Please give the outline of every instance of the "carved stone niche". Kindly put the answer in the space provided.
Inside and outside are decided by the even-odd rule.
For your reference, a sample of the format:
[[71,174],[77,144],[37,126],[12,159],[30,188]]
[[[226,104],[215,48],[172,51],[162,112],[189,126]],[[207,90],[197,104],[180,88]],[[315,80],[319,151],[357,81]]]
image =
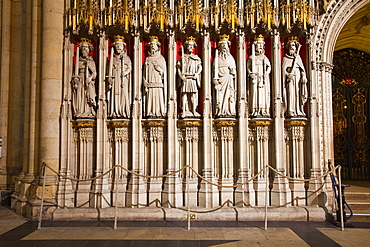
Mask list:
[[[167,121],[160,119],[152,119],[148,120],[144,120],[142,123],[143,127],[143,132],[142,132],[144,144],[143,154],[144,160],[144,174],[151,176],[162,176],[168,168],[167,146]],[[154,201],[161,200],[161,196],[164,178],[160,177],[161,178],[149,178],[147,184],[148,198],[148,206],[155,206]]]
[[[215,172],[218,179],[218,183],[223,186],[232,186],[237,178],[237,173],[235,167],[237,156],[238,151],[236,143],[237,132],[237,121],[232,119],[216,119],[214,122],[214,128],[218,136],[217,140],[215,144]],[[234,199],[233,194],[234,189],[229,187],[221,187],[220,185],[219,190],[220,196],[220,200],[221,204],[229,200],[234,203]]]
[[[202,120],[193,119],[191,120],[187,119],[185,120],[179,120],[177,124],[178,128],[178,150],[177,155],[179,163],[179,167],[183,167],[186,165],[188,165],[194,169],[194,171],[200,174],[203,168],[202,163],[202,157],[203,153],[202,151],[203,145],[201,145],[202,127]],[[199,182],[198,178],[195,173],[187,169],[181,173],[182,179],[182,188],[185,193],[184,196],[184,206],[189,201],[191,207],[195,207],[199,205],[198,200],[198,190]],[[189,180],[187,183],[187,178]]]
[[107,122],[108,132],[108,138],[109,144],[107,148],[105,153],[106,161],[111,169],[115,165],[123,166],[115,170],[111,175],[111,182],[112,180],[111,188],[114,193],[112,195],[115,202],[116,191],[117,189],[117,205],[121,207],[126,207],[126,188],[128,181],[129,176],[127,172],[123,169],[132,170],[130,165],[132,161],[131,159],[132,145],[130,141],[131,137],[131,132],[130,128],[131,124],[130,120],[124,119],[119,120],[111,120]]
[[[183,165],[188,165],[192,166],[194,170],[200,173],[202,167],[199,167],[201,154],[201,149],[202,145],[200,144],[202,132],[202,120],[190,120],[179,120],[177,125],[178,127],[178,133],[179,151],[180,163],[181,161],[180,167],[185,166]],[[189,177],[195,177],[195,174],[191,173]]]
[[[70,157],[70,163],[71,175],[76,178],[81,179],[87,179],[91,178],[95,175],[94,172],[96,168],[96,123],[91,120],[77,120],[72,122],[73,134],[72,145]],[[76,188],[76,205],[82,205],[85,207],[89,207],[89,201],[91,189],[92,181],[80,181],[74,183],[74,188]]]
[[[304,144],[305,137],[306,127],[308,123],[306,119],[285,119],[285,128],[286,136],[285,140],[286,146],[286,151],[287,175],[294,178],[300,179],[304,179],[306,157],[305,156],[305,142]],[[289,180],[289,186],[291,190],[292,199],[295,205],[304,205],[305,201],[303,200],[293,200],[296,198],[305,198],[305,183],[301,181]]]

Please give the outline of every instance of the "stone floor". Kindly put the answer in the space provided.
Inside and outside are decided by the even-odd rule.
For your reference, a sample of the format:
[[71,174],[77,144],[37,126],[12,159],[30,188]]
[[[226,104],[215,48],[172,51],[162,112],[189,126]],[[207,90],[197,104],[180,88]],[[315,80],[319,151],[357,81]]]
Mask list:
[[113,230],[113,221],[42,221],[42,230],[37,230],[38,221],[28,221],[6,208],[0,206],[0,246],[66,246],[70,247],[77,246],[101,246],[164,247],[168,246],[175,247],[190,246],[188,247],[215,246],[235,247],[244,246],[370,246],[370,222],[353,222],[354,228],[346,228],[344,232],[329,222],[275,221],[268,222],[268,229],[264,231],[264,222],[248,221],[231,222],[227,221],[195,221],[191,223],[191,229],[187,231],[187,221],[173,221],[169,222],[159,221],[119,221],[117,230]]

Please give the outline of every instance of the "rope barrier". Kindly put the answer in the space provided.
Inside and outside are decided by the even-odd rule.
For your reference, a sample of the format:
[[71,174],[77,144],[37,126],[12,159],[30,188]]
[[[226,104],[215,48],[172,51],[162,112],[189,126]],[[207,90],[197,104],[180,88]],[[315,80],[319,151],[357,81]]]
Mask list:
[[[57,175],[69,180],[74,181],[80,182],[85,181],[92,181],[103,177],[115,169],[116,167],[124,170],[127,172],[140,177],[147,178],[163,178],[171,176],[184,170],[188,168],[194,172],[197,177],[206,182],[210,184],[218,187],[227,188],[236,188],[247,184],[257,178],[263,172],[265,168],[263,168],[255,175],[246,181],[242,183],[234,185],[223,185],[211,182],[197,172],[191,167],[187,165],[173,172],[164,175],[152,176],[140,174],[136,172],[131,171],[124,167],[120,165],[115,165],[110,169],[102,174],[96,177],[88,179],[77,179],[66,176],[56,171],[48,165],[44,163],[44,165]],[[269,165],[265,165],[270,169],[279,175],[286,178],[291,180],[304,182],[313,181],[320,179],[334,172],[339,166],[336,167],[332,170],[330,170],[324,174],[320,176],[308,179],[303,179],[293,178],[285,175],[278,171],[274,168]]]
[[[98,176],[92,178],[86,179],[78,179],[66,176],[58,172],[44,162],[42,164],[44,167],[44,179],[40,212],[39,222],[38,229],[41,229],[42,214],[44,198],[45,182],[46,172],[46,168],[50,169],[54,173],[62,178],[67,179],[78,182],[89,181],[93,181],[100,178],[104,177],[115,169],[116,178],[115,179],[116,188],[115,208],[115,212],[114,229],[118,228],[117,227],[117,194],[118,188],[117,181],[117,167],[133,175],[145,178],[163,178],[167,177],[172,176],[183,171],[188,168],[188,173],[186,177],[187,183],[187,190],[189,193],[189,185],[188,185],[190,174],[190,170],[199,178],[204,181],[211,185],[223,188],[236,188],[245,185],[249,183],[261,175],[266,168],[266,174],[264,178],[266,179],[265,218],[265,230],[267,230],[267,204],[268,196],[267,192],[268,188],[268,170],[270,169],[277,174],[285,178],[296,181],[306,182],[318,180],[323,178],[332,173],[336,176],[335,170],[339,169],[339,177],[340,175],[340,166],[333,167],[328,171],[324,174],[314,178],[306,179],[293,178],[285,175],[278,171],[274,168],[269,165],[267,165],[261,169],[258,173],[246,181],[245,182],[233,185],[222,185],[215,183],[211,182],[201,175],[190,166],[186,165],[179,169],[170,173],[164,175],[154,176],[144,175],[130,170],[120,165],[115,165],[111,168],[102,174]],[[231,203],[233,205],[233,202],[228,199],[220,206],[216,208],[205,211],[201,211],[191,210],[189,207],[189,200],[188,203],[188,208],[184,209],[179,207],[175,207],[169,202],[170,207],[181,210],[187,211],[188,215],[188,229],[190,229],[190,212],[195,213],[207,213],[214,212],[221,209],[227,204],[229,208]],[[158,198],[147,204],[133,204],[129,207],[147,206],[156,203],[155,207],[163,208],[162,204]],[[294,200],[305,199],[297,197],[292,201],[288,203],[283,205],[284,206],[294,202]],[[104,196],[102,195],[103,198],[108,205],[112,206]],[[90,202],[91,198],[89,200],[78,207],[81,207],[86,204]],[[322,189],[324,184],[316,191],[316,192]],[[316,193],[312,193],[309,197]],[[234,206],[230,208],[235,208]]]
[[339,166],[336,167],[332,170],[330,170],[324,174],[320,176],[313,178],[307,179],[303,179],[293,178],[285,175],[278,171],[272,167],[268,165],[267,165],[270,169],[281,176],[289,179],[295,181],[307,182],[317,180],[327,176],[328,175],[332,173],[334,174],[334,172]]

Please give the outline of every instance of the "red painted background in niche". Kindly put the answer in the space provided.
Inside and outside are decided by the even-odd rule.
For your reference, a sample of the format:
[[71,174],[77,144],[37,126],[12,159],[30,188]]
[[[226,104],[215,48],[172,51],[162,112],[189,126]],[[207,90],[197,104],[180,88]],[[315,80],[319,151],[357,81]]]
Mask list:
[[[305,66],[307,75],[308,77],[307,68],[307,47],[306,38],[303,37],[299,39],[300,45],[301,43],[300,55]],[[161,54],[165,57],[168,66],[168,39],[159,39],[161,46],[160,45]],[[97,68],[99,67],[99,62],[97,58],[98,53],[97,52],[98,42],[94,40],[90,40],[94,48],[89,54],[95,61]],[[193,53],[198,55],[203,61],[203,42],[201,38],[197,38],[197,46],[194,50]],[[271,38],[265,38],[265,53],[271,62],[272,56],[272,51],[271,46],[272,42]],[[180,59],[182,52],[182,46],[186,39],[176,39],[176,61]],[[142,63],[143,65],[148,54],[148,39],[144,38],[142,41]],[[133,54],[134,52],[132,39],[125,39],[127,53],[133,62]],[[210,42],[211,52],[211,58],[210,56],[211,67],[213,62],[215,51],[217,47],[218,40],[212,38]],[[237,41],[235,37],[230,40],[231,42],[230,51],[236,61],[237,55]],[[285,46],[289,38],[280,41],[281,46],[280,55],[281,60],[288,51]],[[251,45],[255,39],[245,41],[246,52],[245,58],[247,61],[251,52]],[[178,108],[177,111],[179,115],[181,112],[181,98],[179,94],[178,79],[176,74],[176,84]],[[199,94],[199,101],[198,110],[201,115],[203,112],[203,91],[201,87]],[[73,66],[76,66],[76,55],[77,47],[80,43],[80,39],[76,39],[74,42],[74,47]],[[112,46],[114,42],[114,38],[110,37],[108,41],[108,62],[110,59]],[[308,112],[308,103],[306,103],[304,108],[306,115]],[[98,89],[98,85],[96,82],[96,89]],[[201,83],[204,84],[203,78]],[[247,77],[247,73],[245,70],[246,75]]]

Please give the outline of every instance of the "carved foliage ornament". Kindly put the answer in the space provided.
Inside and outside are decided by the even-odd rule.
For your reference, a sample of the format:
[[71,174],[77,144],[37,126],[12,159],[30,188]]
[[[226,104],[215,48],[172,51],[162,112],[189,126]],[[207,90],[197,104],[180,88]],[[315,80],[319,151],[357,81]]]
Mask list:
[[[249,1],[223,0],[209,1],[207,5],[201,0],[175,0],[173,8],[170,8],[170,0],[105,0],[104,9],[99,9],[99,0],[70,0],[69,7],[66,12],[66,26],[75,33],[79,32],[81,28],[86,29],[90,35],[99,28],[120,27],[125,33],[139,29],[149,34],[153,29],[162,32],[169,29],[176,29],[183,33],[190,29],[194,32],[201,32],[202,30],[211,28],[218,32],[222,29],[227,29],[231,32],[235,32],[237,28],[242,29],[251,29],[254,33],[258,27],[270,30],[274,27],[281,25],[290,30],[294,25],[306,31],[308,27],[314,25],[318,15],[318,9],[326,4],[326,0],[314,4],[314,1],[302,0],[272,1],[253,0]],[[135,5],[138,5],[138,9],[135,9]]]

